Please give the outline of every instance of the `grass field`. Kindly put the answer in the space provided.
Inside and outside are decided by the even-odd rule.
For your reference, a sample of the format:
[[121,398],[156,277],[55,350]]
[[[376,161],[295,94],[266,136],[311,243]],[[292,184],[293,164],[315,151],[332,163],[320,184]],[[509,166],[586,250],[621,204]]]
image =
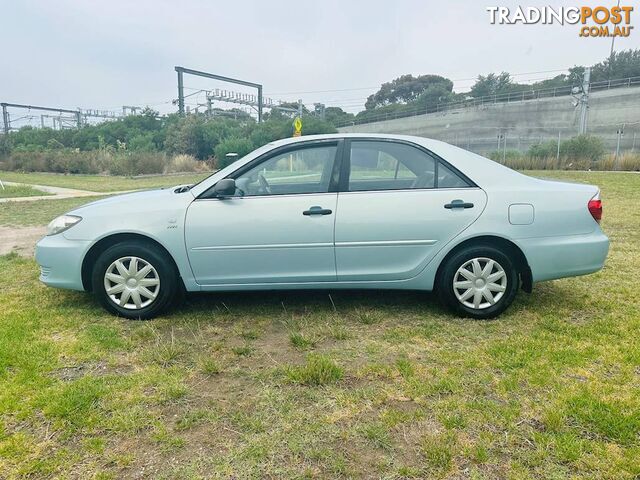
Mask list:
[[33,196],[45,196],[50,194],[30,187],[25,185],[16,186],[12,185],[4,185],[4,189],[0,187],[0,198],[11,198]]
[[68,175],[44,173],[25,173],[0,171],[0,180],[21,183],[61,187],[99,192],[110,192],[152,188],[194,183],[204,179],[209,174],[171,174],[159,176],[141,177],[126,177],[91,175]]
[[[13,255],[0,257],[0,478],[231,478],[580,478],[637,479],[640,475],[640,303],[636,279],[640,256],[640,174],[545,172],[546,176],[595,183],[602,187],[604,206],[603,227],[613,242],[605,270],[597,274],[535,285],[533,295],[519,294],[510,310],[498,320],[485,322],[458,319],[445,312],[430,294],[388,292],[276,293],[222,294],[190,297],[180,310],[152,322],[129,322],[106,315],[88,295],[45,288],[38,283],[35,262]],[[10,214],[0,222],[16,222]]]

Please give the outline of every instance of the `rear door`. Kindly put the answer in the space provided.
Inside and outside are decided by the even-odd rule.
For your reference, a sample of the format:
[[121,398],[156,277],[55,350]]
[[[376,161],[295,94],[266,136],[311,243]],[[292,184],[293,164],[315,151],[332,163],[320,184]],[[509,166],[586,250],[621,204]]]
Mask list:
[[336,264],[338,281],[393,280],[409,279],[417,275],[444,245],[478,218],[486,203],[486,193],[445,162],[418,146],[403,141],[354,139],[345,142],[345,158],[342,166],[335,229]]

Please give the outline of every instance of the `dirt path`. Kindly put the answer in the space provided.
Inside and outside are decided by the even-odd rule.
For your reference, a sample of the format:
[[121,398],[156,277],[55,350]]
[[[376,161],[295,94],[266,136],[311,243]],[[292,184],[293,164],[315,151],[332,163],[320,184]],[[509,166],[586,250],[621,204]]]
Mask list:
[[0,199],[0,203],[7,202],[24,202],[40,200],[53,200],[69,198],[112,195],[124,193],[128,193],[135,190],[108,192],[98,192],[60,187],[10,182],[2,182],[6,185],[20,186],[22,185],[29,186],[37,190],[49,193],[50,195],[43,195],[24,197],[6,198]]
[[46,232],[46,226],[18,227],[14,227],[0,226],[0,256],[14,251],[23,256],[32,257],[34,253],[35,244]]
[[[4,255],[14,251],[20,255],[29,257],[34,255],[35,244],[46,232],[46,226],[17,227],[0,226],[0,255]],[[59,187],[18,183],[12,182],[2,182],[6,185],[27,185],[39,190],[53,195],[9,198],[0,199],[0,203],[7,202],[24,202],[40,200],[54,200],[68,198],[99,196],[110,195],[131,192],[129,191],[107,192],[97,192]]]

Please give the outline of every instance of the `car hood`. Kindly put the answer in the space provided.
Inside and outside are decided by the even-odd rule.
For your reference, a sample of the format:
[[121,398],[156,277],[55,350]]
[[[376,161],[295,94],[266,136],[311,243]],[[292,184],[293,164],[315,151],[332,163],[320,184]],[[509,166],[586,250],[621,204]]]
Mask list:
[[121,204],[126,204],[130,203],[139,206],[146,204],[164,201],[171,197],[181,197],[188,196],[189,201],[193,199],[192,194],[188,191],[180,193],[175,193],[185,185],[178,185],[178,186],[149,190],[139,191],[115,195],[88,203],[69,212],[71,214],[77,214],[81,216],[95,209],[101,209],[104,207],[116,207]]

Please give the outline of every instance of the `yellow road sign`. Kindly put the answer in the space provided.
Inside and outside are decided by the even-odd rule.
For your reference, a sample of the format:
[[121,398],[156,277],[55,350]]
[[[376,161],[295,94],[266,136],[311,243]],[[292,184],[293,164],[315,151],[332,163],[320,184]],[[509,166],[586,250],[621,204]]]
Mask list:
[[302,126],[302,121],[300,117],[296,117],[293,123],[294,128],[294,132],[293,137],[301,136]]

